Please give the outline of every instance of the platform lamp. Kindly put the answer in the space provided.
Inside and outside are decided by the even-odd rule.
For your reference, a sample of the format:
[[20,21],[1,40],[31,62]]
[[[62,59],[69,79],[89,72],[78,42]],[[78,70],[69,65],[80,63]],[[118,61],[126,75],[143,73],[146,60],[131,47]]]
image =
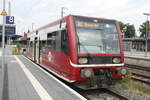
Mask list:
[[65,7],[61,7],[61,18],[65,17],[63,16],[65,8],[67,10],[69,9]]
[[147,41],[148,29],[149,25],[148,24],[148,16],[150,16],[150,13],[142,13],[147,16],[147,21],[146,28],[145,41],[145,57],[147,57]]

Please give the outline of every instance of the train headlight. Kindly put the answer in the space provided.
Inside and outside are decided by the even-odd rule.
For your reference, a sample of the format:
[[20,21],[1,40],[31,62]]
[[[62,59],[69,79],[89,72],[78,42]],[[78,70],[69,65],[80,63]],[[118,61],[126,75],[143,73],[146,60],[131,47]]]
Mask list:
[[120,71],[121,75],[126,75],[127,73],[127,69],[126,68],[122,68]]
[[121,58],[113,58],[113,63],[117,64],[121,62]]
[[119,68],[117,69],[119,74],[122,75],[126,75],[128,71],[127,72],[127,68]]
[[79,64],[87,64],[88,63],[88,59],[86,58],[79,58],[78,61]]
[[81,77],[85,77],[88,78],[92,77],[93,74],[93,70],[91,69],[81,69]]

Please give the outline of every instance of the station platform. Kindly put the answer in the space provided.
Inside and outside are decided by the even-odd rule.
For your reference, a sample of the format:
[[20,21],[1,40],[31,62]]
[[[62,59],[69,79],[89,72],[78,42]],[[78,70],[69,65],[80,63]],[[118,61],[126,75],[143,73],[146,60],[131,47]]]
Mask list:
[[[37,65],[32,62],[23,56],[21,55],[12,55],[10,49],[11,48],[6,48],[5,53],[6,55],[5,60],[5,64],[4,69],[1,65],[0,68],[0,100],[86,100],[86,98],[85,98],[69,87],[41,68]],[[2,56],[0,56],[0,66],[2,62]]]
[[150,67],[150,52],[147,53],[147,56],[145,56],[145,52],[124,52],[125,58],[125,63],[128,64],[140,66],[146,67]]

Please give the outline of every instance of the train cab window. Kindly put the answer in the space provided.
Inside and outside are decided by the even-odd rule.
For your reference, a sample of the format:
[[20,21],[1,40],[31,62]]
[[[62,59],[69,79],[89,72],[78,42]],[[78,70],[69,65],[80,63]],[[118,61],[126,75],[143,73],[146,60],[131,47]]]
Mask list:
[[63,52],[68,55],[69,55],[68,41],[67,31],[66,30],[62,30],[61,33],[61,48],[62,52]]

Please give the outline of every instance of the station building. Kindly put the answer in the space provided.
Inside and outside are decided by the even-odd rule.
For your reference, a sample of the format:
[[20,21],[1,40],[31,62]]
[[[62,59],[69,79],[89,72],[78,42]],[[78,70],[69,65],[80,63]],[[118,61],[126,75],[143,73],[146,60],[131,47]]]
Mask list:
[[[145,51],[145,45],[146,41],[145,43],[145,38],[125,38],[123,39],[124,43],[124,51],[132,51],[130,50],[139,51]],[[147,50],[150,51],[150,36],[147,40]]]

